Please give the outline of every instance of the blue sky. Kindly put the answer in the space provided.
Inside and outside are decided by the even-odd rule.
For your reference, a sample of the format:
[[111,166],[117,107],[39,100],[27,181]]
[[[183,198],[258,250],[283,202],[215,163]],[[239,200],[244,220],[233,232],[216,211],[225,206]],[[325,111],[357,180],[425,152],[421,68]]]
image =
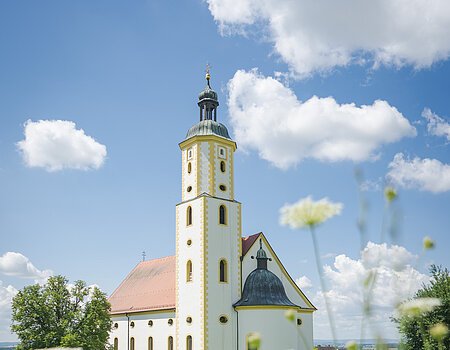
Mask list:
[[[111,293],[146,251],[148,259],[174,254],[175,205],[181,198],[179,143],[198,118],[197,95],[203,88],[205,63],[212,64],[212,85],[219,94],[219,120],[226,125],[238,143],[235,164],[235,198],[243,203],[243,235],[264,231],[293,278],[308,277],[313,287],[305,285],[305,293],[315,300],[319,285],[310,238],[307,231],[293,231],[279,224],[279,208],[309,195],[316,199],[324,197],[344,205],[343,213],[318,228],[319,242],[324,264],[332,266],[330,288],[339,294],[347,293],[342,281],[350,280],[335,258],[341,254],[353,269],[361,263],[359,234],[356,225],[360,194],[370,203],[367,218],[369,240],[379,244],[384,205],[383,188],[388,171],[395,170],[390,179],[400,192],[395,207],[400,219],[399,235],[386,241],[406,248],[399,253],[386,246],[383,255],[400,254],[413,271],[425,275],[431,262],[448,266],[450,179],[449,130],[450,48],[442,37],[450,28],[448,5],[437,1],[442,16],[434,21],[434,32],[421,22],[400,29],[389,27],[391,18],[367,19],[377,31],[362,29],[354,17],[361,11],[366,14],[375,9],[335,12],[348,28],[335,19],[320,18],[330,26],[323,32],[304,19],[309,10],[313,18],[323,2],[312,10],[307,6],[282,13],[276,28],[270,0],[257,9],[244,0],[235,8],[226,1],[43,1],[3,1],[0,6],[0,200],[0,297],[7,301],[15,291],[52,273],[65,275],[71,280],[82,279]],[[71,121],[106,149],[107,155],[94,167],[87,158],[87,170],[75,169],[63,148],[57,158],[69,167],[51,172],[43,165],[30,166],[17,143],[23,140],[26,120]],[[355,142],[343,155],[328,156],[321,152],[325,136],[333,152],[345,139]],[[8,303],[0,311],[5,318],[0,324],[0,341],[15,339],[7,330]],[[319,313],[314,336],[324,339],[330,335]],[[436,240],[436,248],[422,255],[422,238],[427,235]],[[361,192],[354,177],[355,169],[362,171],[369,185]],[[279,130],[281,139],[271,127],[287,123],[290,128],[301,124],[293,131]],[[263,124],[263,141],[248,133]],[[364,105],[373,106],[377,99],[386,102],[379,110],[360,108]],[[362,129],[354,130],[351,120],[365,117]],[[300,40],[305,32],[321,49]],[[327,111],[323,98],[331,97],[336,105]],[[276,160],[290,156],[295,160],[281,166]],[[303,128],[305,117],[313,121],[306,133]],[[351,330],[342,332],[341,337],[358,337]],[[375,33],[385,27],[391,28],[377,38]],[[396,155],[403,153],[397,163],[388,168]],[[345,313],[343,304],[342,318],[357,317]],[[385,124],[372,124],[372,120],[386,120]],[[373,145],[366,153],[362,149],[372,141]],[[313,96],[319,97],[317,104],[310,103]],[[402,47],[399,51],[389,51],[391,47]],[[430,10],[431,22],[437,13]],[[338,60],[329,52],[337,52]]]

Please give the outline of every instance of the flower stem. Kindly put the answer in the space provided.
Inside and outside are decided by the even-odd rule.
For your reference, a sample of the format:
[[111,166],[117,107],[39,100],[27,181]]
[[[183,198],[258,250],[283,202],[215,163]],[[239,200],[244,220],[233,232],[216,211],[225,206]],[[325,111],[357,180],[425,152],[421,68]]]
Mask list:
[[320,258],[318,245],[314,227],[313,224],[309,226],[313,242],[314,252],[316,263],[317,268],[321,284],[322,293],[324,297],[327,313],[330,325],[334,345],[336,345],[336,337],[335,326],[333,317],[329,303],[327,294],[327,290],[323,272],[323,269]]

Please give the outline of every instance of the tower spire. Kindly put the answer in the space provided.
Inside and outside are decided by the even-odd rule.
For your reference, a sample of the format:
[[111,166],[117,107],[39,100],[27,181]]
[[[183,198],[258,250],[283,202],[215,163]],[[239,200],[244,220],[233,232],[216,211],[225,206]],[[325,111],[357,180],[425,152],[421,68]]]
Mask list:
[[210,73],[211,66],[208,63],[205,68],[207,85],[203,91],[199,95],[199,100],[198,105],[200,109],[200,121],[209,120],[217,121],[217,108],[219,104],[216,92],[211,88],[210,81],[211,76]]
[[206,71],[206,73],[205,77],[207,81],[207,85],[210,89],[211,88],[210,85],[210,77],[211,79],[210,73],[210,69],[212,68],[208,62],[206,65],[205,73]]

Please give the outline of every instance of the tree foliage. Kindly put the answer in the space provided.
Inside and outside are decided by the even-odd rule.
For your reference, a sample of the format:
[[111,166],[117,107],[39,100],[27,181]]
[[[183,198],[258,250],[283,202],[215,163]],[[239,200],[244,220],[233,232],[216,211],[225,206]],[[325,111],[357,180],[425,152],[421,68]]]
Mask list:
[[109,314],[110,305],[105,294],[96,287],[88,287],[84,281],[76,281],[73,286],[68,284],[68,280],[62,276],[55,276],[49,278],[45,286],[37,284],[25,287],[12,300],[12,331],[16,333],[21,343],[17,349],[22,350],[63,346],[68,347],[81,347],[85,350],[98,350],[107,349],[107,342],[111,325],[111,320]]
[[[397,323],[399,331],[402,335],[403,349],[410,350],[427,349],[437,349],[442,347],[431,337],[429,332],[430,328],[439,323],[443,323],[450,329],[450,279],[449,270],[433,264],[430,269],[431,279],[430,283],[424,286],[415,294],[415,298],[439,298],[442,304],[431,312],[425,314],[417,317],[404,317],[394,318],[394,322]],[[450,349],[450,337],[447,336],[443,341],[443,349]]]

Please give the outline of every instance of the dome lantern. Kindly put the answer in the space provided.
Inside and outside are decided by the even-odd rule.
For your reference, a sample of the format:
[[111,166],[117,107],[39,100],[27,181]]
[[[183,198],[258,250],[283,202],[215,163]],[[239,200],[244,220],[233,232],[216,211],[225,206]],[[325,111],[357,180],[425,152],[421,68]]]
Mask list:
[[199,95],[198,100],[198,105],[200,109],[200,121],[207,120],[212,120],[217,121],[217,108],[219,105],[217,93],[211,88],[210,81],[211,76],[210,75],[210,67],[211,66],[207,65],[206,72],[206,77],[207,85],[203,91]]

